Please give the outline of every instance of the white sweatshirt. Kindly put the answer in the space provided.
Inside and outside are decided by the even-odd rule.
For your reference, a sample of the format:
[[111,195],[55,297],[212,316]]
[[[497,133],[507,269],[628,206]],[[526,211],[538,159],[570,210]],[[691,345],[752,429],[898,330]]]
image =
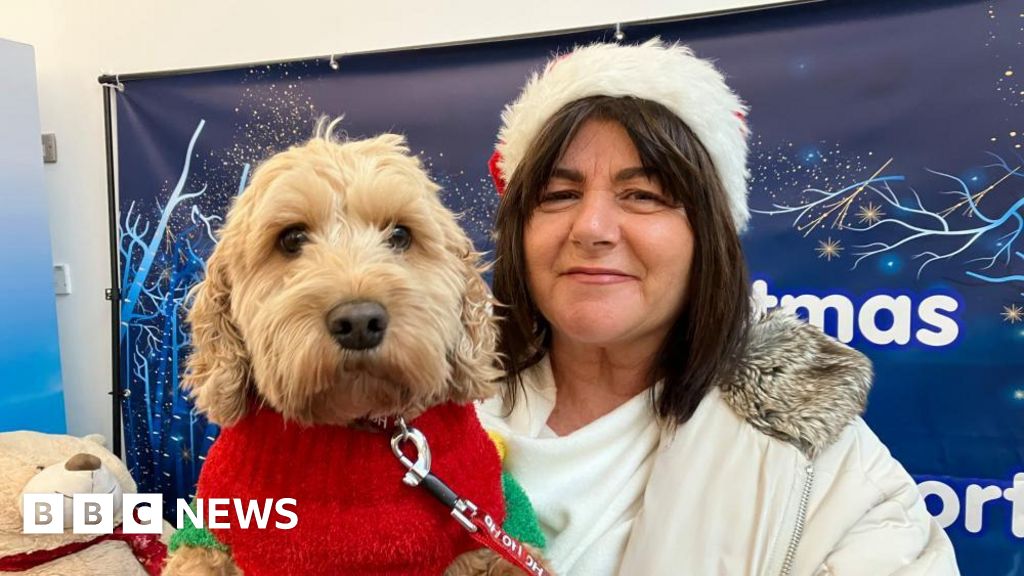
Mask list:
[[615,574],[624,551],[648,481],[660,435],[648,392],[640,393],[611,412],[566,436],[558,437],[546,424],[554,406],[555,394],[549,363],[546,357],[529,373],[536,376],[527,379],[525,397],[520,398],[513,413],[501,419],[502,409],[500,399],[489,400],[480,411],[486,427],[499,433],[506,441],[505,467],[521,484],[533,503],[541,527],[548,541],[545,557],[558,576],[611,576]]

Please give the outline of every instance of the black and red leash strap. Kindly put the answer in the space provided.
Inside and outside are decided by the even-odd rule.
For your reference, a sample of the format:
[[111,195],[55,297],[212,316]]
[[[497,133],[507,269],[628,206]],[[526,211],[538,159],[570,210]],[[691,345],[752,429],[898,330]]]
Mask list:
[[[506,533],[491,515],[481,510],[469,500],[460,497],[443,481],[430,471],[431,461],[430,449],[425,436],[418,429],[407,426],[403,418],[398,418],[396,430],[391,439],[392,452],[407,470],[402,482],[412,487],[421,486],[448,508],[453,518],[468,531],[471,538],[478,543],[494,551],[529,575],[538,576],[549,576],[549,573],[524,545]],[[411,442],[416,450],[416,461],[411,460],[402,450],[402,443]]]

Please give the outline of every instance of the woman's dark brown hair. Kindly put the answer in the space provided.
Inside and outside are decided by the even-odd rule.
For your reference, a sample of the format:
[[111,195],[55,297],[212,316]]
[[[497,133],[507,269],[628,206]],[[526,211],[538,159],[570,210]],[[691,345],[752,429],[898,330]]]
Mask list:
[[719,380],[729,378],[745,342],[751,309],[749,283],[744,257],[725,191],[707,152],[689,127],[662,104],[630,97],[595,96],[571,102],[552,116],[510,178],[498,209],[495,228],[496,256],[493,285],[494,295],[501,304],[496,310],[500,331],[499,346],[505,370],[505,406],[510,409],[522,384],[521,373],[542,359],[551,344],[551,327],[539,311],[528,290],[523,243],[524,230],[559,160],[581,127],[589,120],[615,121],[624,127],[636,148],[644,168],[657,178],[665,191],[685,210],[694,234],[695,246],[685,304],[653,360],[647,383],[665,382],[659,395],[652,397],[656,413],[663,422],[680,425],[690,418],[709,389]]

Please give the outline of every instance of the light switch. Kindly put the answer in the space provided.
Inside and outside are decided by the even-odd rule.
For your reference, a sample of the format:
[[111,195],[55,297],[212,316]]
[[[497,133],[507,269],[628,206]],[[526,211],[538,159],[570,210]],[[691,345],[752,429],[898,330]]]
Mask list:
[[55,134],[51,133],[42,134],[42,142],[44,163],[57,163],[57,147]]
[[54,264],[53,269],[53,276],[55,292],[56,295],[67,295],[71,294],[70,267],[66,264]]

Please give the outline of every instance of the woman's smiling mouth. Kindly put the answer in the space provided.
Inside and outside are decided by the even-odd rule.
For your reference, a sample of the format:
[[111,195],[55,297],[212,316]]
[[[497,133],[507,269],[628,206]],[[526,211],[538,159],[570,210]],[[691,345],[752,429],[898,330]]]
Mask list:
[[571,267],[561,274],[577,282],[585,284],[597,284],[601,285],[614,284],[625,282],[636,279],[636,277],[619,270],[610,268],[592,267]]

